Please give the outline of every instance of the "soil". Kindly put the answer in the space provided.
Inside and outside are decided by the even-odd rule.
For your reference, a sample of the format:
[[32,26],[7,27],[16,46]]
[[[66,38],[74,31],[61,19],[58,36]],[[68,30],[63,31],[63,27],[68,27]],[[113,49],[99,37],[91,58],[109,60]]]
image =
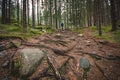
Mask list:
[[[60,73],[62,78],[64,78],[61,80],[120,80],[120,47],[118,43],[107,42],[106,44],[102,44],[98,41],[102,39],[97,39],[92,36],[92,32],[89,30],[87,29],[82,32],[83,36],[79,36],[79,33],[70,31],[57,31],[50,34],[43,33],[42,35],[33,37],[28,39],[27,43],[32,44],[37,44],[46,46],[51,48],[39,47],[39,48],[47,51],[48,54],[51,55],[55,63],[54,63],[58,70],[60,68],[66,60],[68,60],[67,64],[61,68],[61,72]],[[0,58],[0,80],[4,79],[5,77],[9,79],[7,80],[19,80],[20,78],[13,76],[10,73],[10,65],[7,67],[3,68],[2,65],[7,60],[9,60],[12,53],[15,52],[16,48],[12,48],[5,50],[7,51],[5,55],[1,57]],[[81,56],[82,57],[84,57],[88,59],[90,63],[90,70],[88,71],[87,72],[83,78],[84,71],[79,65]],[[31,79],[31,80],[37,76],[37,78],[39,73],[40,73],[49,66],[46,59],[44,59],[42,63],[32,75],[27,78]],[[51,68],[45,74],[47,75],[44,75],[38,79],[36,80],[57,80],[54,75],[54,73]],[[3,45],[9,42],[11,40],[9,39],[1,39],[0,41],[0,45]],[[62,51],[67,51],[67,53],[58,54],[53,51],[52,49],[56,49]],[[25,48],[28,47],[35,47],[35,46],[30,46],[23,44],[22,43],[19,47],[19,49]],[[100,56],[99,58],[93,57],[92,58],[91,54],[99,55]],[[11,39],[17,42],[21,41],[18,39],[17,39]],[[70,58],[68,61],[69,56],[71,56],[74,58]],[[15,53],[17,54],[13,57],[15,57],[19,54]],[[46,74],[50,74],[53,76],[48,75]],[[84,53],[80,52],[82,51],[86,53]],[[66,54],[68,55],[63,55]],[[60,35],[57,35],[58,34]],[[17,75],[17,72],[16,73]]]

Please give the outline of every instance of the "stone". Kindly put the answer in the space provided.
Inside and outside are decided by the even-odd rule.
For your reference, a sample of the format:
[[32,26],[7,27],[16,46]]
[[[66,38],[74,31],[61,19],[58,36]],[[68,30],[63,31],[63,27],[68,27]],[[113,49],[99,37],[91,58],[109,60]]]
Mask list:
[[42,32],[46,33],[47,32],[44,28],[42,31]]
[[69,39],[75,41],[75,37],[72,37]]
[[88,70],[90,67],[90,63],[88,59],[84,57],[83,56],[80,60],[80,67],[84,69],[84,70]]
[[88,40],[86,40],[86,43],[90,43],[90,41]]
[[104,40],[99,40],[99,43],[104,44],[108,43],[108,41]]
[[83,37],[83,34],[78,34],[78,36]]
[[59,33],[58,33],[54,36],[57,38],[61,38],[63,36]]
[[94,51],[91,53],[96,54],[96,52]]
[[57,33],[56,36],[61,36],[61,34],[59,33]]
[[20,53],[20,57],[19,58],[20,62],[20,66],[19,71],[20,69],[20,74],[23,76],[28,76],[32,74],[36,69],[39,65],[41,61],[43,58],[44,56],[45,58],[46,52],[41,50],[37,48],[26,48],[24,49],[23,49],[19,51]]

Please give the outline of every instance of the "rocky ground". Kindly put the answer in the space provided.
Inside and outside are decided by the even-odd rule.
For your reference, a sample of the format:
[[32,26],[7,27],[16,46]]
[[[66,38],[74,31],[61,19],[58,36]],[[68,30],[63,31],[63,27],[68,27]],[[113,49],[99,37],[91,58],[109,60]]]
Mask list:
[[[79,80],[120,80],[120,48],[119,44],[113,43],[100,39],[96,39],[92,36],[92,32],[89,30],[83,30],[85,31],[81,34],[75,32],[67,31],[61,31],[53,32],[52,34],[48,34],[44,33],[40,36],[36,36],[31,38],[27,41],[23,41],[20,39],[16,38],[0,39],[0,80],[24,80],[28,79],[33,80]],[[29,61],[23,61],[23,63],[18,64],[19,60],[15,65],[15,63],[20,57],[21,54],[27,52],[20,52],[24,49],[32,49],[31,53],[29,53],[29,50],[28,50],[28,54],[30,54],[32,54],[36,48],[42,51],[47,54],[45,56],[38,59],[38,55],[27,55],[26,57],[32,57],[30,58],[25,58]],[[21,70],[20,65],[24,66],[25,63],[29,66],[25,68],[23,72],[24,72],[28,70],[28,74],[27,74],[26,78],[22,79],[23,78],[22,73],[20,73]],[[32,65],[32,69],[28,69],[30,65]],[[24,56],[22,60],[24,60]],[[17,68],[19,69],[14,69]]]

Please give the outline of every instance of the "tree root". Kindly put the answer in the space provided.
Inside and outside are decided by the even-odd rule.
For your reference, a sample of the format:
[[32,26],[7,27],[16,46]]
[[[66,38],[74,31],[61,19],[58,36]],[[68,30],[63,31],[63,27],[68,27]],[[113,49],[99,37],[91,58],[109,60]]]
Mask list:
[[53,72],[55,75],[56,80],[62,80],[62,78],[57,68],[57,64],[55,60],[52,56],[48,55],[47,56],[47,61],[51,68],[52,68]]
[[103,75],[107,80],[113,80],[103,71],[105,70],[102,70],[100,66],[95,62],[95,64],[96,66]]
[[[98,59],[98,60],[101,59],[113,60],[117,60],[120,59],[120,56],[115,56],[111,55],[112,57],[107,56],[107,57],[102,56],[95,54],[87,52],[80,50],[82,51],[76,51],[78,52],[89,55],[90,56],[93,58]],[[78,53],[78,55],[79,55],[79,54]]]

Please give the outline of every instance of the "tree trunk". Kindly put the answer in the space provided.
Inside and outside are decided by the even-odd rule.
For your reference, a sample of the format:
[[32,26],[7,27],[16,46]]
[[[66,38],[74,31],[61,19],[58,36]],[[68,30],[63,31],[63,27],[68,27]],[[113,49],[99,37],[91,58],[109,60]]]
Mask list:
[[2,0],[2,21],[1,19],[2,22],[1,23],[5,24],[5,19],[6,15],[5,12],[6,14],[5,10],[6,6],[5,8],[6,3],[5,5],[6,0]]
[[55,0],[55,24],[57,30],[58,28],[58,26],[57,21],[58,23],[57,16],[57,0]]
[[117,22],[116,9],[115,5],[116,1],[115,3],[116,0],[110,0],[111,8],[111,17],[112,23],[112,27],[111,31],[116,31],[117,29]]
[[17,21],[19,25],[19,0],[17,0]]
[[37,1],[37,22],[39,26],[39,20],[40,22],[39,17],[40,17],[39,14],[39,7],[40,3],[39,5],[40,1],[38,0]]
[[32,27],[34,30],[35,26],[35,7],[34,0],[32,0]]
[[28,26],[30,24],[29,17],[29,0],[27,0],[27,20]]
[[9,0],[9,5],[8,14],[8,18],[7,22],[10,23],[11,17],[11,0]]
[[27,32],[27,28],[26,19],[26,0],[23,0],[23,32]]

